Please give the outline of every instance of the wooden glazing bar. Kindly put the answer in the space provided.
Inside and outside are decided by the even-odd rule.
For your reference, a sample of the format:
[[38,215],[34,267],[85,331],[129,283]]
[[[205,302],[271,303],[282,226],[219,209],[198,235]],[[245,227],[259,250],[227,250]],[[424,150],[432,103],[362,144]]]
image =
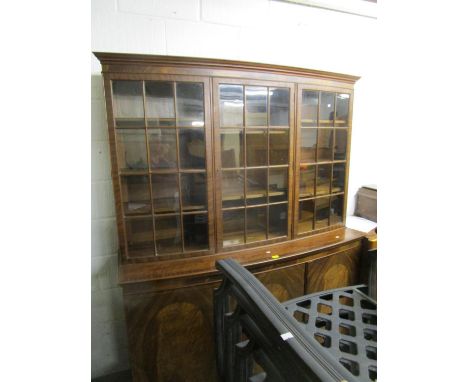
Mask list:
[[[180,164],[180,146],[179,133],[179,129],[177,126],[176,131],[176,140],[177,162],[178,181],[179,203],[179,210],[180,226],[181,236],[182,252],[185,252],[184,231],[182,211],[182,198],[181,187]],[[178,116],[177,103],[177,88],[175,80],[173,83],[174,103],[174,109],[176,121]]]

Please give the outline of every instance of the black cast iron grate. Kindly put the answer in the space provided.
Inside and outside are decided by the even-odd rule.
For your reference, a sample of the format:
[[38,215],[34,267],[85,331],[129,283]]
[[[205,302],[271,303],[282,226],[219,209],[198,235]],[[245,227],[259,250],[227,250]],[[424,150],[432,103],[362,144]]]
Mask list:
[[330,290],[303,296],[283,303],[286,309],[301,325],[305,326],[306,331],[335,357],[347,369],[362,381],[375,381],[377,377],[377,306],[375,301],[365,294],[367,289],[364,285]]

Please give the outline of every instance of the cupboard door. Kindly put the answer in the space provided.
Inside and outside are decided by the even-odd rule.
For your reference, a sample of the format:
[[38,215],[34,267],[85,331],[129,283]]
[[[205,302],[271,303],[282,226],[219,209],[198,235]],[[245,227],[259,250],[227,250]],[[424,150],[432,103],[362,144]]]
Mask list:
[[298,237],[344,225],[345,218],[343,214],[346,209],[347,173],[349,144],[348,139],[351,124],[350,117],[352,95],[350,90],[343,92],[338,88],[332,90],[315,88],[311,85],[298,84],[297,113],[299,119],[297,125],[295,176],[295,193],[294,236]]
[[187,253],[207,254],[214,252],[213,228],[214,224],[213,207],[211,137],[211,112],[209,79],[201,77],[152,75],[133,75],[132,80],[122,79],[120,74],[110,78],[113,123],[110,132],[115,134],[115,146],[120,194],[119,202],[125,223],[122,227],[125,245],[125,258],[165,256],[172,258],[183,256]]
[[229,79],[214,79],[213,84],[215,149],[217,225],[217,246],[219,251],[264,244],[291,238],[292,194],[292,167],[294,133],[294,88],[293,84],[249,80]]
[[140,382],[156,381],[161,382],[181,382],[185,381],[204,382],[212,382],[217,381],[214,342],[213,309],[213,291],[217,284],[209,284],[190,288],[183,288],[165,292],[133,294],[124,295],[124,299],[133,381]]
[[304,295],[304,278],[305,264],[300,264],[294,266],[266,271],[264,272],[254,274],[262,284],[277,298],[279,302],[283,302]]
[[306,294],[353,285],[359,284],[359,263],[361,248],[362,246],[358,245],[350,249],[333,254],[329,256],[312,261],[307,264],[306,279]]

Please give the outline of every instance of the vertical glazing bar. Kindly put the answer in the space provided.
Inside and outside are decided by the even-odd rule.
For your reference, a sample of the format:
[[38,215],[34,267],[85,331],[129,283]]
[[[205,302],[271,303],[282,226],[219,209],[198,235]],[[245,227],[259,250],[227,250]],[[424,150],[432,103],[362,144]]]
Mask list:
[[180,150],[179,133],[179,129],[177,121],[178,121],[177,116],[178,118],[177,102],[176,83],[174,80],[173,84],[174,102],[174,106],[176,126],[176,140],[177,162],[177,176],[178,182],[179,204],[179,213],[181,237],[182,248],[182,252],[185,252],[184,233],[183,221],[182,204],[181,182],[180,169]]
[[142,81],[143,108],[144,114],[145,137],[146,141],[147,156],[148,170],[147,169],[148,175],[148,180],[150,192],[151,208],[151,215],[153,230],[153,235],[154,255],[157,256],[156,237],[155,217],[154,206],[154,202],[152,188],[151,166],[150,149],[149,140],[147,119],[146,104],[146,96],[145,81]]
[[266,218],[266,239],[269,240],[269,203],[270,203],[269,199],[270,189],[270,176],[269,172],[270,168],[270,87],[267,87],[267,185],[266,183],[267,191],[267,195]]
[[244,189],[244,244],[247,243],[247,201],[246,185],[247,179],[247,140],[246,117],[246,95],[245,86],[243,86],[243,100],[244,104],[243,111],[243,120],[244,142],[244,183],[243,181]]

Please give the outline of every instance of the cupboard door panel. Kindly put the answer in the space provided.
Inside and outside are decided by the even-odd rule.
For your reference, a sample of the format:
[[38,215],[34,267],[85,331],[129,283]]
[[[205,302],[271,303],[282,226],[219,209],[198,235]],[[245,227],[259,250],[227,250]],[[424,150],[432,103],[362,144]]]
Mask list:
[[307,272],[306,293],[308,294],[341,287],[358,284],[359,280],[359,273],[360,245],[340,253],[333,254],[327,257],[318,259],[308,263]]
[[256,276],[261,283],[281,302],[302,296],[304,293],[304,279],[305,265],[303,264],[293,266],[264,272],[256,274]]
[[184,382],[189,380],[196,382],[216,381],[216,371],[214,341],[213,314],[213,290],[217,285],[210,284],[191,288],[184,288],[166,292],[131,295],[124,295],[124,301],[126,310],[128,335],[133,375],[133,382],[145,381],[172,382]]

